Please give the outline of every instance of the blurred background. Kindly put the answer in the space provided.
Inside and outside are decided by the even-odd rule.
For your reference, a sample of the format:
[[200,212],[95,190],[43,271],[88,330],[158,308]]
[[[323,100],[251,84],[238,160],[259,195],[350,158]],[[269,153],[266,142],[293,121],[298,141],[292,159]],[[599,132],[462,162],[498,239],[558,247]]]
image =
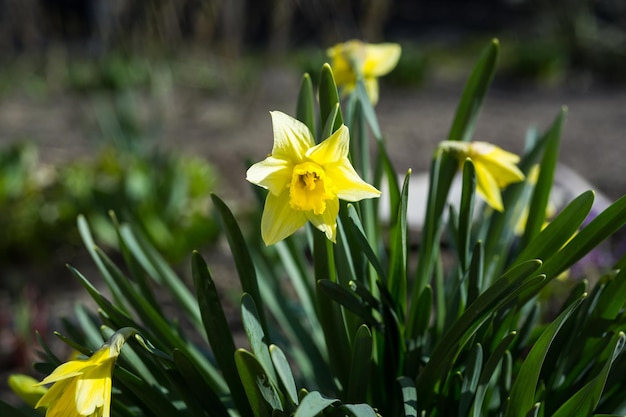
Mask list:
[[445,139],[464,83],[481,49],[493,38],[500,39],[501,53],[497,74],[474,137],[520,153],[528,127],[545,129],[565,104],[570,112],[563,134],[561,160],[570,170],[559,179],[567,188],[597,188],[606,203],[626,193],[626,4],[623,0],[233,0],[0,0],[0,399],[7,399],[6,374],[18,371],[30,373],[36,343],[33,328],[49,337],[60,316],[72,314],[74,302],[90,303],[64,266],[68,262],[93,279],[75,224],[77,214],[85,215],[103,247],[114,246],[116,237],[110,222],[110,209],[123,221],[134,221],[165,256],[187,273],[185,258],[193,249],[204,249],[224,271],[224,286],[228,289],[229,266],[211,210],[209,192],[217,192],[237,211],[251,194],[245,179],[246,160],[259,160],[271,150],[272,136],[268,110],[279,110],[293,114],[300,76],[308,70],[315,82],[328,46],[353,38],[401,43],[404,52],[396,69],[382,80],[381,97],[377,109],[397,170],[426,171],[436,142]]

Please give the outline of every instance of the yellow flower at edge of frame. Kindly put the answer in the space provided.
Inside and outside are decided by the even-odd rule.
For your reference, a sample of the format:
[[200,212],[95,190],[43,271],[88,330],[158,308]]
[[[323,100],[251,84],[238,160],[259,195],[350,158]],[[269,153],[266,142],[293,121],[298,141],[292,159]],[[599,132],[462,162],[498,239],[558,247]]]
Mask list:
[[247,172],[247,181],[267,189],[268,193],[261,221],[261,234],[266,245],[272,245],[288,237],[309,221],[318,229],[325,233],[329,240],[336,242],[336,220],[339,210],[339,199],[353,202],[368,198],[376,198],[381,192],[361,179],[348,160],[349,140],[349,130],[344,124],[328,138],[316,146],[309,128],[301,122],[281,112],[270,112],[272,118],[274,141],[272,152],[266,159],[251,166]]
[[442,141],[440,145],[441,149],[452,151],[456,153],[458,158],[461,162],[468,158],[472,160],[476,172],[477,192],[485,201],[489,206],[498,211],[502,212],[504,209],[501,196],[501,189],[512,183],[523,181],[525,177],[516,165],[520,160],[519,156],[504,150],[492,144],[485,142]]
[[99,349],[90,357],[86,359],[71,360],[58,366],[54,371],[37,385],[53,384],[38,402],[35,407],[47,407],[46,417],[110,417],[112,381],[113,368],[128,334],[122,331],[118,331]]
[[393,43],[369,44],[356,40],[351,40],[344,43],[340,43],[328,49],[327,54],[331,60],[331,65],[337,86],[343,89],[344,94],[355,90],[358,77],[363,77],[366,90],[372,104],[376,104],[379,96],[378,82],[377,78],[387,74],[393,70],[398,63],[401,53],[401,45]]

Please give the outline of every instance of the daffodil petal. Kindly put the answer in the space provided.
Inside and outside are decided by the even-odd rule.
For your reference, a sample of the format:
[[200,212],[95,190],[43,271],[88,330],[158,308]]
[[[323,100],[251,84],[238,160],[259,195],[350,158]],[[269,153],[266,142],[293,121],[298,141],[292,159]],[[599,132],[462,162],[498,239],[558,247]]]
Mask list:
[[320,166],[322,166],[335,163],[347,157],[349,150],[349,134],[348,129],[344,124],[332,134],[332,135],[317,145],[309,149],[305,156]]
[[344,160],[339,163],[331,165],[326,167],[326,172],[329,177],[333,178],[333,185],[338,197],[343,200],[353,202],[368,198],[375,198],[380,196],[381,192],[363,180],[354,169],[346,157]]
[[326,237],[334,243],[336,243],[336,238],[337,218],[339,210],[339,200],[329,200],[325,211],[322,214],[316,215],[312,211],[306,212],[306,218],[319,230],[325,233]]
[[368,78],[364,79],[365,87],[368,97],[373,105],[377,104],[379,97],[379,89],[378,82],[377,78]]
[[270,112],[272,118],[274,139],[274,143],[272,151],[272,156],[276,158],[300,163],[303,159],[307,150],[315,145],[311,132],[305,124],[279,111]]
[[80,415],[88,416],[92,414],[99,408],[104,407],[105,401],[106,393],[111,391],[111,380],[109,375],[111,371],[107,367],[103,366],[99,371],[90,376],[77,379],[77,385],[75,401],[76,403],[76,409]]
[[59,366],[49,375],[41,381],[38,385],[43,385],[73,377],[80,375],[85,371],[85,369],[95,365],[85,360],[76,360],[67,362]]
[[[41,406],[50,406],[46,413],[46,417],[61,417],[76,416],[76,410],[74,393],[76,388],[76,380],[74,379],[69,381],[57,383],[51,387],[46,395],[40,401],[36,406],[37,408]],[[50,398],[44,400],[49,394]]]
[[379,44],[365,44],[365,57],[364,70],[363,70],[365,77],[379,77],[387,74],[393,70],[398,63],[401,53],[401,48],[399,44],[393,43],[383,43]]
[[291,181],[292,169],[288,161],[270,156],[264,160],[253,165],[248,170],[246,176],[247,181],[260,186],[269,190],[272,194],[277,195],[284,191]]
[[488,169],[478,161],[474,161],[474,165],[476,173],[477,187],[477,191],[491,208],[501,212],[503,211],[503,205],[499,188],[497,182]]
[[273,194],[268,194],[265,204],[261,222],[261,231],[262,237],[266,245],[272,245],[284,239],[292,234],[306,223],[306,217],[304,212],[291,209],[289,191],[285,190],[284,192],[277,196]]
[[495,179],[500,188],[504,187],[512,183],[523,181],[525,177],[524,175],[514,163],[498,156],[500,153],[498,152],[492,155],[483,156],[482,163]]

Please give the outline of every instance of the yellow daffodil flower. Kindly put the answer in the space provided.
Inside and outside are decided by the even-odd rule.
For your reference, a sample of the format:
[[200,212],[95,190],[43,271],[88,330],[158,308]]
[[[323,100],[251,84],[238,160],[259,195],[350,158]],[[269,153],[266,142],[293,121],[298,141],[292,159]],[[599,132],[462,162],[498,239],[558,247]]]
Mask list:
[[57,367],[51,374],[41,381],[38,385],[53,384],[37,403],[36,408],[47,407],[46,417],[110,417],[112,380],[113,367],[125,341],[136,330],[129,328],[124,328],[117,332],[99,349],[89,359],[79,360],[71,360]]
[[276,111],[271,113],[274,137],[272,153],[264,160],[253,165],[247,170],[247,180],[268,190],[261,225],[262,238],[268,246],[285,239],[309,221],[318,229],[325,233],[329,240],[336,242],[336,220],[339,209],[339,199],[355,202],[361,199],[379,197],[380,191],[362,180],[352,166],[348,159],[349,139],[348,129],[344,124],[328,138],[316,146],[309,128],[299,121],[283,113]]
[[395,68],[401,55],[401,48],[399,44],[391,43],[367,44],[357,40],[353,40],[338,44],[328,49],[327,54],[332,60],[331,65],[337,86],[343,89],[344,94],[355,90],[358,78],[362,77],[369,97],[372,104],[376,104],[378,100],[378,77],[385,75]]
[[475,168],[478,194],[484,199],[489,206],[498,211],[503,212],[503,205],[500,190],[510,184],[524,180],[524,175],[516,165],[519,161],[519,156],[504,150],[492,144],[484,142],[475,142],[443,141],[439,147],[444,150],[455,152],[462,163],[466,158],[471,159]]

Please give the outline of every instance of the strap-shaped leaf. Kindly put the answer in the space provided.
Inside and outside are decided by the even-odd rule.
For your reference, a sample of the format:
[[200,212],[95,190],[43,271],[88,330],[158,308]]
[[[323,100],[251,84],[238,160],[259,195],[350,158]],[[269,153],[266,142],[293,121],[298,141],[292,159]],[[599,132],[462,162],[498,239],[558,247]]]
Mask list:
[[259,292],[256,270],[249,251],[244,237],[235,218],[226,204],[215,194],[211,194],[211,198],[216,209],[219,215],[223,230],[226,234],[235,263],[239,277],[243,292],[249,293],[258,309],[259,318],[265,334],[267,335],[267,323],[264,312],[264,304]]
[[292,404],[297,405],[299,401],[294,377],[293,375],[288,361],[282,350],[277,345],[270,345],[269,349],[271,358],[273,364],[279,379],[285,391],[292,403]]
[[275,385],[266,373],[263,367],[258,361],[254,355],[243,349],[238,349],[234,354],[235,361],[241,380],[249,401],[249,405],[255,417],[270,417],[275,410],[284,411],[282,395]]
[[306,125],[312,133],[314,138],[316,137],[315,132],[315,121],[314,98],[313,85],[309,74],[305,73],[302,78],[299,91],[296,110],[296,118]]
[[568,242],[566,246],[542,265],[541,272],[546,274],[549,279],[553,279],[570,267],[599,244],[620,229],[626,222],[626,195],[619,199],[602,212]]
[[404,410],[405,417],[418,417],[417,402],[417,394],[414,381],[413,379],[405,376],[397,378],[397,380],[401,388],[402,398]]
[[294,417],[315,417],[324,410],[334,404],[339,402],[337,399],[331,399],[323,397],[319,392],[313,391],[304,396],[295,412]]
[[522,248],[538,235],[544,223],[550,195],[554,181],[555,172],[558,159],[561,133],[567,109],[563,108],[557,117],[547,134],[546,143],[543,157],[540,166],[539,174],[528,210],[528,217],[522,241]]
[[388,288],[393,300],[399,315],[404,318],[406,310],[407,288],[407,268],[408,248],[407,225],[407,213],[409,184],[411,169],[406,174],[403,184],[399,202],[394,213],[394,219],[391,223],[389,259]]
[[252,411],[246,397],[234,359],[235,345],[213,279],[205,262],[199,253],[195,252],[192,255],[192,273],[202,319],[209,342],[218,365],[222,372],[236,406],[242,415],[251,415]]
[[475,124],[483,102],[491,84],[495,71],[499,49],[499,42],[495,38],[483,51],[476,64],[466,84],[459,104],[448,136],[448,140],[455,140],[470,141],[474,130]]
[[245,293],[242,296],[241,306],[242,318],[242,323],[253,353],[266,372],[275,384],[277,381],[277,377],[274,370],[270,356],[269,347],[269,342],[260,322],[259,314],[253,299],[249,294]]
[[599,373],[577,392],[554,413],[551,417],[566,417],[574,415],[590,415],[596,408],[601,398],[606,382],[612,364],[623,349],[626,338],[623,332],[619,332],[607,347],[609,353],[609,357]]
[[585,299],[581,297],[577,302],[573,303],[565,310],[544,330],[539,338],[536,342],[521,366],[511,390],[508,404],[506,410],[505,417],[525,417],[529,411],[533,409],[535,402],[535,396],[543,363],[554,338],[563,324],[580,304]]
[[[343,124],[343,120],[339,106],[340,102],[338,92],[331,67],[327,64],[324,64],[321,71],[319,90],[319,95],[320,117],[323,124],[332,119],[332,123],[328,125],[330,134],[335,131]],[[328,136],[322,135],[322,140]]]
[[435,387],[440,379],[450,367],[454,358],[469,339],[491,314],[503,305],[515,298],[528,287],[535,286],[545,278],[534,273],[542,263],[535,259],[511,269],[476,299],[454,323],[441,338],[434,349],[433,354],[417,379],[416,384],[419,395],[423,395],[424,407],[432,401]]
[[511,332],[498,344],[485,363],[476,386],[471,410],[468,416],[471,417],[482,417],[484,414],[482,409],[485,395],[490,381],[494,375],[498,365],[502,360],[509,346],[516,335],[516,332]]
[[367,401],[366,394],[369,383],[369,379],[371,372],[370,365],[371,367],[373,344],[372,333],[366,325],[361,325],[358,329],[353,341],[352,357],[350,369],[349,382],[345,397],[347,402],[352,403],[358,403]]
[[376,417],[378,416],[376,412],[370,405],[366,404],[343,404],[340,408],[346,411],[354,417]]
[[222,417],[228,417],[229,413],[224,405],[220,400],[218,396],[198,371],[192,361],[188,358],[186,354],[176,348],[172,353],[174,363],[177,370],[181,375],[185,383],[185,387],[203,407],[211,416]]
[[465,362],[465,371],[463,375],[463,380],[461,384],[461,394],[459,404],[459,416],[467,416],[474,398],[483,370],[483,350],[481,344],[477,343],[470,352],[468,357]]
[[592,207],[594,199],[593,192],[589,191],[583,193],[573,200],[550,224],[531,241],[517,257],[516,263],[530,259],[547,259],[560,250],[565,243],[575,234],[579,227],[587,216]]

